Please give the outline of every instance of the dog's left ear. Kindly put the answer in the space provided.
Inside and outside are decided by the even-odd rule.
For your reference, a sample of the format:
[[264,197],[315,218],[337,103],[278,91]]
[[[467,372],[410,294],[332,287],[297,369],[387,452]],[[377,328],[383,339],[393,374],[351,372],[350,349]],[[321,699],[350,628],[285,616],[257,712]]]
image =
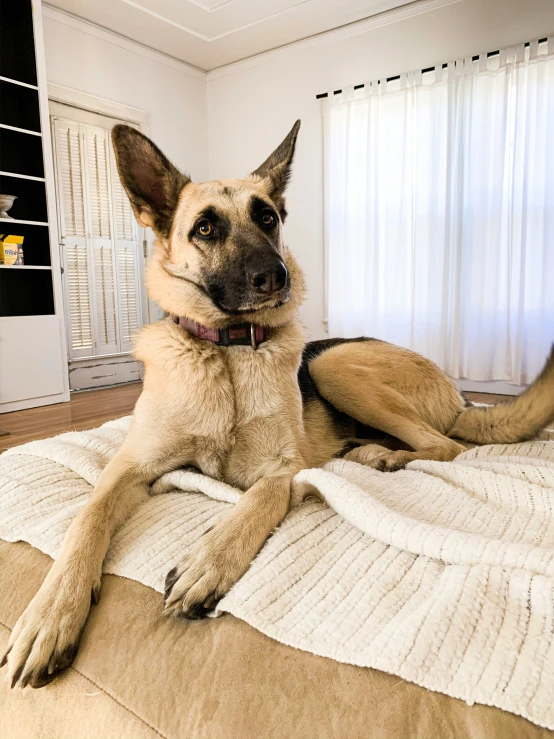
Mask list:
[[286,214],[284,206],[284,192],[290,178],[292,161],[294,156],[296,142],[301,122],[297,120],[289,133],[283,141],[271,155],[265,160],[263,164],[252,173],[253,176],[266,180],[268,193],[280,211],[283,219]]

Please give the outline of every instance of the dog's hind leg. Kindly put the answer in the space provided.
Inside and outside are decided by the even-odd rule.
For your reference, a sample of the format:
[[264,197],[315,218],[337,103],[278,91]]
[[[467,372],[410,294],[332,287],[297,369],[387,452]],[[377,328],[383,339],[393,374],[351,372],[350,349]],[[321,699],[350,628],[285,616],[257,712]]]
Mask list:
[[88,501],[69,527],[58,556],[39,590],[17,622],[12,632],[2,664],[8,663],[8,681],[12,687],[29,685],[37,689],[50,682],[56,674],[71,664],[76,656],[79,638],[92,602],[98,602],[103,561],[112,535],[140,502],[146,499],[150,482],[159,475],[159,466],[151,463],[146,465],[139,456],[140,445],[131,432],[124,445],[103,471]]
[[325,354],[311,363],[310,373],[316,383],[318,392],[336,408],[364,424],[378,429],[399,439],[414,451],[396,451],[376,450],[375,445],[361,446],[347,453],[344,458],[366,464],[380,470],[391,471],[403,468],[408,462],[418,459],[429,459],[448,462],[465,450],[463,446],[446,437],[421,418],[412,404],[401,392],[384,383],[366,367],[348,363],[333,371],[325,363]]

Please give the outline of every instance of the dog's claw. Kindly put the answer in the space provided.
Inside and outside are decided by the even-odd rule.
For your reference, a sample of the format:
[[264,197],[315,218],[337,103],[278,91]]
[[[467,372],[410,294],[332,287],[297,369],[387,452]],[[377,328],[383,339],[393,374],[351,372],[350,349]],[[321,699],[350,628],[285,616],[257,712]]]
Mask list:
[[15,687],[18,682],[23,670],[25,663],[23,663],[16,671],[12,677],[11,686],[12,690]]
[[97,583],[99,584],[93,586],[91,590],[91,605],[98,605],[100,601],[100,597],[101,583]]
[[21,688],[25,688],[29,683],[32,677],[31,673],[27,673],[21,680],[20,682],[20,686]]
[[219,601],[220,599],[214,594],[216,593],[211,593],[206,599],[203,604],[205,609],[209,612],[213,610]]
[[6,665],[8,660],[8,656],[11,650],[11,647],[9,647],[5,653],[0,663],[0,668],[5,666]]
[[177,613],[178,617],[187,620],[201,620],[207,617],[210,609],[207,609],[202,603],[198,603],[193,605],[186,611],[180,611]]
[[54,680],[58,673],[48,674],[44,669],[30,684],[31,688],[38,689],[47,685]]
[[175,583],[179,577],[177,573],[177,566],[172,568],[167,575],[165,580],[164,601],[168,601],[167,600]]

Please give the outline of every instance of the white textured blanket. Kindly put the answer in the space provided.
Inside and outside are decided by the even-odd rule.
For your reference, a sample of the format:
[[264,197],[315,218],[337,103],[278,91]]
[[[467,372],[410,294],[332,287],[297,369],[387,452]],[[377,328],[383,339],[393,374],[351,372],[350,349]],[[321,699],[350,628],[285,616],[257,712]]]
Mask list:
[[[537,441],[514,445],[481,447],[464,453],[452,463],[414,462],[404,472],[384,473],[338,459],[319,469],[302,471],[294,481],[297,498],[309,485],[319,490],[327,504],[308,500],[294,508],[260,553],[244,577],[221,602],[218,610],[231,612],[272,637],[291,646],[353,664],[377,668],[451,696],[504,708],[551,729],[554,723],[554,442]],[[100,472],[122,441],[130,419],[120,419],[92,431],[77,432],[11,449],[0,457],[0,537],[10,541],[23,540],[55,557],[70,522],[84,502]],[[198,474],[179,470],[164,476],[153,487],[153,495],[114,536],[103,570],[135,579],[162,592],[165,575],[198,536],[238,499],[237,490]]]

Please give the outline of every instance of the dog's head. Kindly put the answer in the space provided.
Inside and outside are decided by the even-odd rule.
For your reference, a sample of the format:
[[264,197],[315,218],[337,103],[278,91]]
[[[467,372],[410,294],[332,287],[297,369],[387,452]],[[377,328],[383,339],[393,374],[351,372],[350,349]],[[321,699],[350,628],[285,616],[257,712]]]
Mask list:
[[300,121],[297,121],[283,142],[257,170],[243,179],[194,183],[175,168],[158,148],[146,136],[125,125],[114,126],[112,137],[120,176],[139,224],[152,227],[158,238],[147,272],[147,283],[150,296],[167,312],[188,317],[208,326],[219,327],[246,321],[268,326],[280,325],[290,320],[303,298],[304,284],[300,269],[284,244],[282,230],[286,215],[284,193],[289,177]]

